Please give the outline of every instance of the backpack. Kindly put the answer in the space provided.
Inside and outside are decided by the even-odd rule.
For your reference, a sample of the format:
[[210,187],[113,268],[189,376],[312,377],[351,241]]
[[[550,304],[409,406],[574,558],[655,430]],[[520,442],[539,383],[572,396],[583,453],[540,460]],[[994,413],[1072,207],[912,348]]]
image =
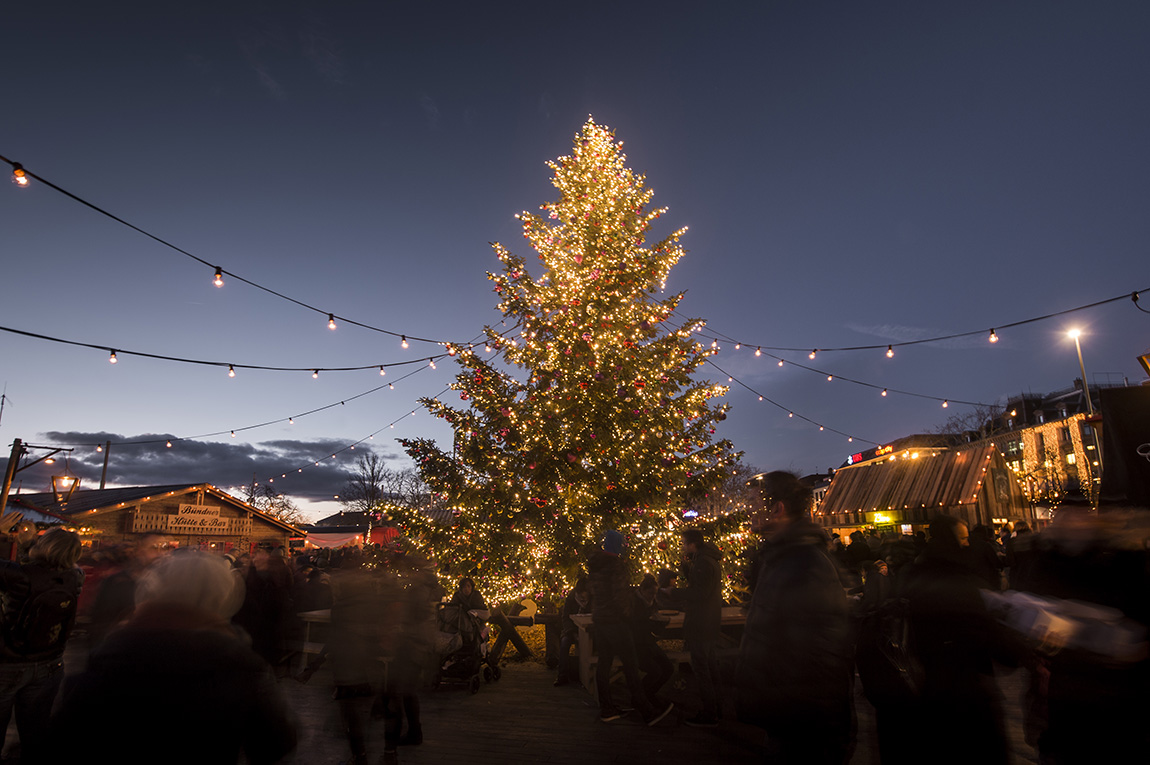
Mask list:
[[26,566],[23,570],[29,579],[29,595],[13,618],[5,620],[3,627],[5,642],[10,651],[31,660],[50,658],[61,651],[75,620],[80,584],[80,578],[75,571],[48,570],[37,566]]

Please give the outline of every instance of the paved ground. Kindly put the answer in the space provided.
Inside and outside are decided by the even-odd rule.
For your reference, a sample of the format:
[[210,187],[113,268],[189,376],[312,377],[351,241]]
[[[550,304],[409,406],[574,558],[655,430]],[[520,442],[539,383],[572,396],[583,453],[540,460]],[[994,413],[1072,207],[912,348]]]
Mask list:
[[[399,748],[400,762],[413,764],[544,763],[551,765],[640,762],[676,764],[763,762],[760,730],[736,722],[728,702],[722,724],[716,730],[687,727],[681,720],[698,710],[689,687],[669,690],[677,710],[656,727],[646,728],[636,713],[607,725],[598,720],[598,710],[591,696],[578,685],[553,688],[553,673],[532,662],[505,662],[501,681],[483,685],[474,696],[462,686],[447,686],[421,694],[425,740],[421,746]],[[331,696],[331,675],[320,670],[306,687],[289,680],[283,684],[304,724],[300,746],[292,761],[300,765],[335,765],[348,762],[349,752]],[[1017,703],[1024,678],[1017,672],[1002,683],[1007,700],[1008,722],[1017,765],[1036,762],[1034,752],[1021,739],[1021,712]],[[871,705],[860,695],[855,699],[858,722],[857,746],[851,765],[876,765],[878,761]],[[374,765],[382,751],[382,723],[373,724],[370,751]],[[617,698],[626,699],[626,691],[619,687]]]
[[[500,681],[483,685],[475,695],[459,684],[422,693],[424,742],[421,746],[400,748],[399,761],[413,765],[474,765],[478,763],[546,763],[550,765],[651,762],[661,765],[762,762],[762,732],[734,721],[730,700],[725,704],[724,719],[717,730],[687,727],[681,720],[698,710],[689,679],[677,674],[667,689],[677,709],[656,727],[646,728],[636,713],[610,724],[601,723],[592,697],[578,685],[552,687],[553,673],[537,663],[504,661]],[[343,765],[350,754],[332,695],[332,677],[324,667],[305,685],[288,678],[280,683],[300,721],[300,741],[290,765]],[[1036,763],[1035,752],[1022,741],[1019,700],[1025,677],[1020,671],[1001,680],[1016,765]],[[860,693],[855,696],[858,730],[856,751],[850,765],[878,765],[872,709]],[[371,763],[376,765],[383,750],[382,721],[369,725]],[[67,672],[80,671],[85,650],[82,639],[74,642],[65,658]],[[15,722],[9,726],[3,763],[19,763]],[[625,688],[616,689],[616,699],[625,700]]]

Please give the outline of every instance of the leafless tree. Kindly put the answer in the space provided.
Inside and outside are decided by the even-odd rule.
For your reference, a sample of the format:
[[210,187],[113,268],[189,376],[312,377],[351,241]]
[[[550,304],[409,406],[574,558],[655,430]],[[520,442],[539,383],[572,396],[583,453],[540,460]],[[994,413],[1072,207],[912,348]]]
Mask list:
[[374,453],[369,452],[360,456],[354,471],[349,478],[339,500],[349,512],[371,512],[388,505],[399,505],[405,507],[415,507],[426,501],[427,489],[417,472],[410,468],[397,470],[387,467],[386,461]]
[[761,471],[751,466],[740,464],[736,465],[719,489],[695,502],[693,506],[703,517],[716,517],[751,508],[751,498],[758,489],[747,485],[749,480]]
[[970,440],[980,440],[992,437],[1008,429],[1006,423],[1003,418],[1004,408],[996,404],[976,404],[971,406],[965,411],[953,414],[941,425],[935,428],[933,432],[943,435],[960,436],[969,436]]
[[298,508],[287,495],[278,493],[268,484],[257,484],[253,478],[252,483],[244,487],[244,501],[262,512],[288,524],[296,525],[307,524],[307,520]]

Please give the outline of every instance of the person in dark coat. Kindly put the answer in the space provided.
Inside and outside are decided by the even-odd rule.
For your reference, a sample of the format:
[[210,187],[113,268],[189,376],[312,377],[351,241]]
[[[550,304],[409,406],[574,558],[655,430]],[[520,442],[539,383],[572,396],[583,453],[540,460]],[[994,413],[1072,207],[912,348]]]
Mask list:
[[592,597],[592,613],[597,654],[596,683],[601,722],[609,722],[619,719],[624,713],[612,702],[610,684],[612,665],[616,656],[620,659],[627,682],[632,702],[648,725],[655,725],[673,709],[673,703],[660,709],[646,696],[640,679],[638,660],[629,621],[632,607],[628,568],[622,557],[624,538],[620,531],[608,530],[605,534],[602,548],[588,560],[587,566]]
[[701,712],[686,720],[688,725],[699,727],[714,727],[718,725],[720,713],[717,689],[719,678],[716,651],[721,638],[722,584],[721,552],[714,544],[706,542],[700,528],[686,528],[682,534],[683,551],[685,556],[684,572],[687,585],[682,594],[685,610],[683,634],[690,653],[692,670],[698,682],[702,704]]
[[291,573],[283,558],[282,549],[272,541],[260,542],[252,557],[252,565],[245,578],[246,591],[243,605],[232,621],[247,631],[251,638],[253,650],[262,657],[277,671],[285,670],[289,640],[298,630],[298,621],[295,614]]
[[853,660],[847,602],[836,567],[828,555],[826,534],[809,520],[813,494],[792,473],[777,471],[766,474],[763,484],[774,534],[759,575],[747,618],[740,654],[738,675],[743,683],[740,695],[740,718],[767,731],[767,761],[781,763],[845,763],[851,755],[851,687]]
[[657,608],[656,596],[658,585],[654,576],[648,574],[633,592],[634,597],[631,621],[632,633],[640,669],[644,673],[642,682],[645,693],[655,706],[659,709],[658,693],[674,673],[674,666],[658,643],[655,631],[661,628],[655,620]]
[[559,686],[566,684],[569,680],[570,651],[578,638],[578,627],[571,618],[572,615],[585,614],[591,614],[591,593],[586,577],[580,577],[566,599],[561,614],[561,635],[558,659],[559,663],[557,676],[554,685]]
[[469,577],[465,577],[460,580],[458,587],[451,600],[450,605],[458,606],[465,611],[477,610],[478,611],[483,611],[487,610],[487,606],[483,597],[475,586],[474,580]]
[[[102,756],[111,761],[133,765],[160,761],[174,765],[234,765],[242,757],[252,765],[270,765],[284,759],[296,746],[295,721],[267,663],[254,653],[227,620],[240,604],[235,579],[224,560],[195,550],[163,557],[141,577],[137,590],[137,607],[128,622],[110,635],[90,659],[87,668],[65,686],[60,707],[52,722],[55,762],[84,762]],[[174,738],[172,725],[192,723],[195,731]]]
[[0,749],[14,709],[21,746],[21,761],[30,765],[53,762],[46,751],[49,743],[48,718],[64,675],[63,655],[75,618],[84,575],[76,565],[82,551],[78,535],[62,528],[54,528],[38,538],[30,549],[28,563],[0,562],[0,607],[2,627],[0,638]]
[[[914,652],[922,667],[922,687],[917,701],[918,719],[906,727],[917,743],[914,747],[923,761],[941,763],[1008,763],[1009,755],[1000,699],[993,673],[993,660],[1010,656],[1005,633],[989,615],[979,590],[987,585],[970,566],[967,550],[970,535],[964,522],[951,516],[939,516],[930,523],[930,539],[922,557],[907,574],[905,595],[908,602]],[[961,731],[956,730],[955,721],[961,721]]]
[[968,554],[972,568],[981,581],[983,588],[996,592],[1002,590],[1002,571],[1006,556],[994,538],[992,531],[987,525],[979,524],[971,528]]

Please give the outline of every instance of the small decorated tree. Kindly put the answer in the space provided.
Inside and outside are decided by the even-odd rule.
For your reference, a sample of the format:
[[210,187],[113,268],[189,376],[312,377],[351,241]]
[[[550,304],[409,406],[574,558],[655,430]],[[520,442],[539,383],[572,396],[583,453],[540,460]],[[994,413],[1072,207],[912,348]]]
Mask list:
[[710,401],[725,394],[726,387],[691,379],[710,352],[692,338],[701,320],[672,320],[683,293],[661,296],[668,273],[684,253],[678,241],[687,229],[676,230],[650,247],[644,242],[653,224],[666,210],[649,208],[653,192],[628,167],[611,131],[589,119],[574,142],[574,152],[551,163],[559,199],[541,206],[544,215],[521,213],[524,238],[537,253],[542,273],[533,278],[524,259],[495,243],[502,271],[490,274],[508,330],[487,329],[487,347],[450,347],[462,369],[452,387],[465,404],[459,409],[436,399],[422,399],[424,407],[454,427],[454,447],[449,453],[427,440],[402,441],[443,511],[444,519],[411,512],[398,520],[428,544],[447,574],[476,576],[488,597],[496,601],[526,596],[556,596],[574,582],[587,546],[612,527],[628,535],[635,564],[648,570],[672,564],[678,547],[676,526],[685,508],[723,484],[739,460],[726,440],[714,440],[715,423],[725,418],[727,407]]

